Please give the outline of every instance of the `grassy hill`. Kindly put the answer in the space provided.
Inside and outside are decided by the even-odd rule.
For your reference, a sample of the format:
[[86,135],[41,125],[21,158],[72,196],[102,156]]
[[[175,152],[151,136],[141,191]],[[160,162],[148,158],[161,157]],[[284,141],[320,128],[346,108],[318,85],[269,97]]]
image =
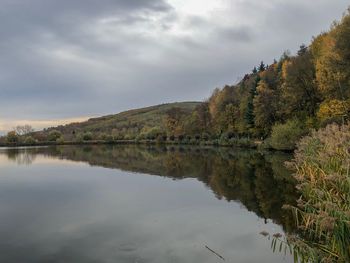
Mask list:
[[164,119],[170,109],[178,108],[190,114],[201,102],[177,102],[175,103],[164,104],[143,108],[130,110],[116,114],[96,118],[92,118],[87,121],[79,123],[72,123],[67,125],[49,128],[44,130],[44,133],[49,133],[53,130],[57,130],[61,132],[66,139],[71,140],[80,134],[87,133],[87,132],[92,133],[94,138],[101,136],[106,136],[113,135],[114,138],[126,139],[131,138],[139,134],[142,130],[156,128],[164,129]]

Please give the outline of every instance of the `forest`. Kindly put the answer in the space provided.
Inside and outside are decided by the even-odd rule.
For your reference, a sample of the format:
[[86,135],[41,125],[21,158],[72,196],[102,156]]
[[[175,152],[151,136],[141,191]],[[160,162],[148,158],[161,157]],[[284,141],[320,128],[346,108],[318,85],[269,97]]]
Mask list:
[[348,12],[340,22],[334,22],[330,30],[315,37],[309,46],[302,45],[295,56],[286,51],[278,61],[274,61],[272,65],[266,65],[262,62],[249,73],[236,85],[226,86],[221,89],[215,89],[211,97],[195,109],[189,117],[179,111],[172,111],[167,120],[167,132],[174,135],[187,134],[191,135],[208,133],[226,140],[236,137],[262,138],[275,149],[291,149],[295,147],[295,142],[312,129],[317,129],[331,123],[342,124],[348,120],[350,111],[350,15]]

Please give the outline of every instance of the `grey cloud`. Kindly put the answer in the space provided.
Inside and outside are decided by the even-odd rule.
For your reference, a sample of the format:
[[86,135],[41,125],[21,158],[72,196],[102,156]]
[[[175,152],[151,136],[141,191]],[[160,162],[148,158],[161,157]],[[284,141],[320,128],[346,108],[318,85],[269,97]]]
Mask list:
[[191,15],[184,15],[164,0],[33,0],[29,1],[11,0],[0,0],[0,118],[24,119],[47,118],[63,118],[114,113],[122,110],[166,102],[186,100],[200,100],[209,96],[213,88],[234,82],[262,59],[268,63],[280,56],[285,49],[296,50],[301,43],[309,43],[312,36],[327,28],[335,18],[339,18],[348,5],[347,0],[320,0],[317,5],[311,0],[282,1],[278,0],[265,1],[251,0],[241,1],[227,0],[232,6],[216,15],[209,16]]
[[224,28],[218,31],[218,37],[222,37],[222,38],[227,40],[227,41],[246,42],[251,42],[253,39],[255,34],[253,29],[246,26],[244,26],[240,28]]
[[214,41],[224,41],[247,42],[252,42],[254,35],[254,27],[250,25],[236,25],[230,24],[225,26],[219,25],[212,21],[202,17],[198,16],[191,16],[187,18],[185,25],[190,28],[191,28],[200,32],[209,32],[209,37]]
[[[0,25],[0,35],[7,38],[3,41],[22,38],[27,38],[36,34],[40,34],[44,32],[51,32],[57,35],[69,35],[70,31],[80,25],[101,17],[114,15],[121,16],[131,13],[140,11],[165,12],[171,10],[171,6],[162,0],[83,0],[74,0],[70,1],[66,0],[33,0],[29,1],[13,0],[2,0],[0,3],[1,24]],[[129,22],[132,22],[130,18]]]

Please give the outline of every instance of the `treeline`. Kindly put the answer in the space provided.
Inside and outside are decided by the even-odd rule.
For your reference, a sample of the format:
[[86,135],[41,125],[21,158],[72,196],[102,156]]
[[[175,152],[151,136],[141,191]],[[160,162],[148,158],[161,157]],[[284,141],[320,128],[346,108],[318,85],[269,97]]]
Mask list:
[[319,128],[333,122],[343,123],[349,119],[350,104],[350,15],[348,12],[339,23],[334,23],[329,31],[325,32],[314,38],[310,46],[302,45],[297,54],[293,56],[286,51],[278,61],[274,61],[272,65],[265,65],[262,61],[258,68],[254,68],[250,74],[245,75],[242,81],[236,85],[215,89],[211,97],[201,105],[188,117],[175,109],[169,115],[167,121],[167,132],[176,136],[183,134],[197,135],[197,134],[214,136],[224,141],[239,137],[249,137],[267,139],[265,142],[274,148],[281,149],[291,149],[295,147],[295,142],[312,128]]

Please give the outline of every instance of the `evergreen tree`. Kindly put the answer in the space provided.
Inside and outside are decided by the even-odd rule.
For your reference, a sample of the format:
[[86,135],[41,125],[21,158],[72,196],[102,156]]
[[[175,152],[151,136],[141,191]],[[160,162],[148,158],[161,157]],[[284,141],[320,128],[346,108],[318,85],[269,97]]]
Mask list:
[[259,72],[261,72],[265,71],[266,67],[263,61],[262,60],[259,66]]

